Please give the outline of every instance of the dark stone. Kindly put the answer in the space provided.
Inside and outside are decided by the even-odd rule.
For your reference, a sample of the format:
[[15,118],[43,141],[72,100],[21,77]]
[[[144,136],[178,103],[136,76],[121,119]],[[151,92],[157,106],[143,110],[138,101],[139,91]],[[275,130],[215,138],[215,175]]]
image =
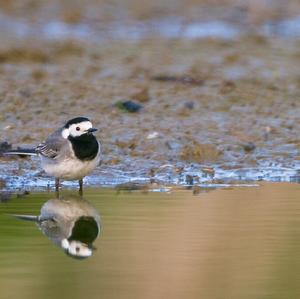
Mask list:
[[256,146],[253,142],[249,142],[243,145],[244,152],[245,151],[246,152],[250,152],[254,150],[255,150]]
[[194,106],[194,102],[192,101],[188,101],[184,103],[184,107],[188,109],[193,110],[195,105]]
[[115,106],[119,108],[128,112],[133,113],[137,112],[143,108],[143,106],[142,105],[137,103],[130,100],[126,101],[120,101],[115,104]]

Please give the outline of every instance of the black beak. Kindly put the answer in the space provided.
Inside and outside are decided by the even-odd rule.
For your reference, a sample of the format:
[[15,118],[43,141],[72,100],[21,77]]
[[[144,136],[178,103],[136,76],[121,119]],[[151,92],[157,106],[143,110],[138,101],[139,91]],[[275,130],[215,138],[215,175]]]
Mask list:
[[88,133],[92,133],[98,130],[95,128],[91,128],[87,130]]

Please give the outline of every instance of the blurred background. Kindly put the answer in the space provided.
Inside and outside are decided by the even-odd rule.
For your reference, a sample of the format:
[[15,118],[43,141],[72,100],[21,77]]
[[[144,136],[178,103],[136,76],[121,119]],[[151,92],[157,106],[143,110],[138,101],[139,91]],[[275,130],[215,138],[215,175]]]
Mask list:
[[[2,30],[12,32],[17,36],[27,37],[39,33],[47,38],[76,37],[87,38],[94,34],[94,40],[104,36],[112,38],[130,38],[134,39],[145,37],[151,33],[168,37],[188,37],[221,36],[216,27],[221,31],[221,24],[236,33],[243,31],[260,33],[268,33],[273,30],[278,33],[289,35],[299,35],[299,16],[300,6],[299,1],[293,0],[284,1],[280,0],[243,0],[225,0],[197,1],[193,0],[177,1],[173,0],[157,1],[137,1],[133,0],[119,1],[102,1],[90,0],[86,2],[72,0],[64,1],[21,1],[0,1]],[[223,38],[230,34],[225,29]],[[208,22],[212,22],[210,27]],[[287,23],[280,24],[283,21]]]
[[[81,115],[90,117],[96,127],[100,128],[99,137],[103,144],[104,157],[102,169],[97,173],[98,183],[110,182],[115,179],[122,182],[130,177],[156,177],[164,181],[173,182],[186,181],[186,174],[202,180],[255,179],[298,181],[299,153],[300,106],[299,101],[300,75],[299,71],[300,47],[300,1],[267,0],[235,1],[196,1],[192,0],[180,1],[33,1],[0,1],[0,93],[1,105],[0,126],[2,147],[33,146],[41,141],[56,128],[72,117]],[[26,176],[22,169],[28,167],[38,169],[32,162],[21,167],[14,161],[5,159],[3,166],[11,173]],[[99,182],[99,173],[104,180]]]

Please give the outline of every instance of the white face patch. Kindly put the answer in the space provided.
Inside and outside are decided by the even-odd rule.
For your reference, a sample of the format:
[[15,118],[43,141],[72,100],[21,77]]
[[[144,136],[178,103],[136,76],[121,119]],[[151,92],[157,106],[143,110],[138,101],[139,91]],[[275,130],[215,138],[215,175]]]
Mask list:
[[78,241],[74,240],[69,243],[68,253],[69,252],[72,256],[89,257],[92,255],[92,250],[85,245],[85,244]]
[[69,135],[70,135],[69,130],[68,128],[64,128],[62,131],[62,137],[66,139],[67,139]]
[[85,121],[75,124],[73,124],[68,128],[63,129],[62,134],[63,138],[67,139],[70,135],[73,137],[77,137],[82,135],[83,134],[87,133],[87,131],[93,127],[91,122],[89,121]]
[[63,249],[67,250],[69,247],[69,241],[67,239],[63,239],[61,242],[61,245]]

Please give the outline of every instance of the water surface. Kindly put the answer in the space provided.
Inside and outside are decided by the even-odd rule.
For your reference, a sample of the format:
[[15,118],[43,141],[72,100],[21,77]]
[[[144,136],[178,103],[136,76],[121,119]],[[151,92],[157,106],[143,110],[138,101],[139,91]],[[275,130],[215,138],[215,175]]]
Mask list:
[[[34,223],[13,218],[9,214],[33,214],[38,215],[43,204],[55,196],[51,193],[36,193],[10,200],[0,205],[0,277],[1,299],[12,298],[84,298],[272,298],[299,298],[300,290],[298,279],[300,272],[300,204],[299,199],[300,185],[293,184],[267,183],[254,187],[238,187],[222,189],[200,189],[200,193],[195,196],[191,190],[172,189],[168,192],[137,192],[118,191],[106,188],[86,190],[84,198],[95,207],[101,216],[102,232],[93,244],[98,248],[89,259],[79,260],[71,258],[44,236]],[[68,199],[75,191],[65,191],[64,198]]]

